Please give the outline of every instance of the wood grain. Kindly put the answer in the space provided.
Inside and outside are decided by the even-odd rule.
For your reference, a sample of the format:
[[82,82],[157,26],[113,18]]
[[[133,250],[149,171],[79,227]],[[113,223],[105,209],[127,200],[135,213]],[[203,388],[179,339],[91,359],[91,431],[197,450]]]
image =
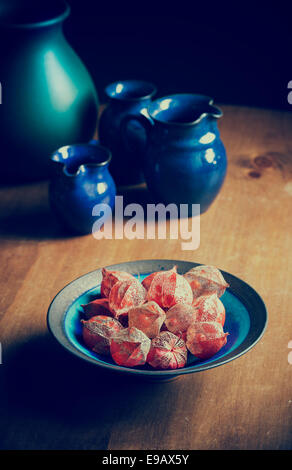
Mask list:
[[[291,215],[292,185],[292,114],[288,113],[240,107],[223,106],[224,114],[220,127],[229,158],[228,174],[222,191],[212,206],[201,218],[201,241],[199,249],[192,251],[181,251],[181,240],[96,240],[91,236],[69,237],[60,230],[49,210],[46,183],[0,189],[0,263],[1,267],[0,304],[0,337],[3,355],[0,370],[1,410],[0,449],[292,449],[292,366],[288,362],[288,342],[292,340],[291,247],[292,219]],[[65,352],[50,338],[46,325],[46,314],[50,301],[61,288],[76,277],[98,267],[124,261],[148,258],[173,258],[211,264],[242,278],[254,287],[264,299],[269,313],[269,324],[263,339],[246,355],[224,366],[208,371],[183,377],[175,381],[158,385],[100,372]],[[127,192],[127,197],[137,202],[146,195],[143,187]]]

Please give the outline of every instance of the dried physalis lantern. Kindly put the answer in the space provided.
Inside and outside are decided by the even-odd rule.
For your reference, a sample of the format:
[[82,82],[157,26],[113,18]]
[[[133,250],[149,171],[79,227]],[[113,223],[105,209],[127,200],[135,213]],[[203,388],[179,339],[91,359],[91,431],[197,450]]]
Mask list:
[[157,337],[153,339],[151,343],[151,347],[147,358],[147,362],[155,369],[175,369],[184,367],[186,363],[187,359],[187,349],[184,341],[169,331],[165,331],[160,333]]
[[215,354],[225,345],[227,341],[227,337],[228,333],[224,333],[223,328],[221,324],[217,322],[197,322],[191,325],[187,331],[187,339],[186,343],[187,347],[191,353],[200,359],[207,359],[211,357]]
[[216,267],[212,266],[197,266],[184,274],[184,278],[188,281],[192,289],[194,298],[204,295],[216,293],[218,297],[222,296],[229,285],[225,280],[222,274]]
[[101,297],[109,297],[110,292],[115,283],[119,281],[123,281],[129,279],[136,279],[132,275],[126,272],[122,271],[112,271],[108,270],[104,267],[102,270]]
[[130,308],[138,306],[142,304],[146,301],[146,296],[147,292],[142,285],[137,279],[133,277],[124,281],[119,281],[115,283],[111,290],[109,298],[109,308],[113,313],[116,318],[118,318],[122,315],[127,314]]
[[128,317],[129,327],[135,327],[142,331],[150,338],[156,337],[159,333],[163,323],[166,317],[165,313],[157,303],[153,301],[150,301],[138,307],[131,308],[128,312]]
[[165,324],[168,330],[185,340],[186,338],[186,332],[189,327],[196,319],[193,305],[191,304],[178,303],[172,307],[167,311],[166,316]]
[[112,316],[112,314],[110,310],[109,309],[109,304],[108,299],[104,298],[100,298],[102,299],[97,299],[87,304],[83,305],[82,306],[85,318],[88,319],[94,316],[101,315]]
[[197,322],[211,322],[213,321],[218,322],[224,326],[225,320],[225,308],[223,304],[217,296],[217,294],[210,294],[212,295],[207,295],[199,297],[193,300],[193,305]]
[[115,362],[119,365],[130,367],[140,366],[145,364],[150,347],[151,343],[150,339],[141,331],[134,327],[130,327],[122,330],[112,338],[110,346],[110,352],[112,357]]
[[[142,284],[145,288],[148,291],[150,287],[151,283],[153,279],[156,275],[157,274],[162,272],[160,271],[156,272],[154,272],[150,274],[146,277],[143,279]],[[176,273],[177,271],[177,267],[175,266],[174,265],[173,269]]]
[[177,273],[175,268],[167,271],[159,272],[153,277],[147,296],[148,301],[152,300],[159,304],[162,308],[167,309],[179,302],[183,302],[191,304],[193,299],[193,296],[191,288],[189,284],[185,278]]
[[142,284],[144,288],[148,291],[150,287],[152,281],[154,277],[157,273],[158,272],[154,272],[152,273],[143,279]]
[[89,349],[97,353],[110,355],[110,341],[113,335],[114,335],[123,329],[122,325],[115,319],[107,316],[99,315],[91,318],[87,321],[81,320],[83,326],[82,333],[83,338],[84,342]]

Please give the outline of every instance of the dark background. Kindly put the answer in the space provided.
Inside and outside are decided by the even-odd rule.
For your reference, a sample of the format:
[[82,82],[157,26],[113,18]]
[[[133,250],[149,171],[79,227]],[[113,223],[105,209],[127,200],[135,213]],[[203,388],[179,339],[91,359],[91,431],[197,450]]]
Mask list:
[[194,1],[187,6],[184,2],[177,1],[174,8],[160,0],[148,2],[122,3],[110,1],[68,0],[72,10],[70,18],[66,21],[64,27],[65,33],[71,44],[81,57],[94,78],[101,101],[105,100],[103,92],[104,86],[111,81],[129,78],[137,78],[150,80],[158,86],[158,96],[179,92],[194,92],[210,95],[219,103],[227,103],[292,110],[287,101],[288,83],[292,78],[292,15],[288,8],[288,1],[284,7],[279,2],[267,3],[262,7],[256,1],[252,4],[234,2],[232,6],[219,2],[214,3]]

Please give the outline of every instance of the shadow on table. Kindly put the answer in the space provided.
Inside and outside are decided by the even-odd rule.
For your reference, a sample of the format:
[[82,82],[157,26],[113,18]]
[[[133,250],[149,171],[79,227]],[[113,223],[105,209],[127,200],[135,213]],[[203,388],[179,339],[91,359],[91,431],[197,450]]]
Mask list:
[[[81,236],[65,229],[57,220],[54,214],[50,209],[48,197],[48,182],[44,182],[35,184],[16,186],[0,186],[0,239],[16,239],[39,240],[62,239],[71,238],[75,236]],[[123,220],[125,221],[135,215],[135,220],[143,222],[146,220],[147,212],[147,208],[149,204],[156,205],[162,202],[154,198],[148,190],[145,183],[140,185],[123,187],[118,188],[117,195],[122,196],[123,200],[122,209],[131,204],[135,204],[134,213],[130,212],[126,217],[122,211]],[[166,211],[165,215],[166,219],[170,219],[170,212]],[[137,206],[142,209],[135,213]],[[182,215],[178,211],[176,217]],[[171,217],[175,217],[173,213]],[[157,221],[157,213],[155,216]]]
[[[47,334],[33,339],[6,352],[4,360],[5,375],[0,406],[4,404],[2,426],[8,426],[3,433],[2,445],[7,449],[29,448],[32,444],[34,448],[95,449],[107,449],[113,423],[130,422],[135,428],[135,420],[143,418],[142,427],[148,420],[157,422],[157,426],[164,426],[165,416],[169,421],[176,405],[177,387],[185,386],[183,381],[188,379],[183,377],[176,380],[159,384],[106,371],[80,360],[64,350]],[[41,439],[42,432],[37,438],[37,431],[40,427],[46,430],[45,441]],[[29,422],[28,429],[23,429],[23,422],[19,421],[24,415]],[[22,445],[19,439],[18,433],[23,436]],[[197,386],[200,381],[193,382],[193,388]],[[77,437],[73,435],[78,430]]]
[[37,240],[66,238],[71,235],[58,223],[50,209],[48,199],[48,182],[41,183],[16,186],[0,186],[0,238]]
[[[75,236],[79,236],[67,230],[59,223],[50,209],[48,197],[48,182],[41,182],[43,183],[30,184],[18,186],[0,186],[0,238],[5,239],[25,239],[32,240],[59,239],[70,238]],[[154,202],[145,185],[119,188],[118,194],[123,196],[123,207],[131,203],[140,204],[145,210],[148,203]]]

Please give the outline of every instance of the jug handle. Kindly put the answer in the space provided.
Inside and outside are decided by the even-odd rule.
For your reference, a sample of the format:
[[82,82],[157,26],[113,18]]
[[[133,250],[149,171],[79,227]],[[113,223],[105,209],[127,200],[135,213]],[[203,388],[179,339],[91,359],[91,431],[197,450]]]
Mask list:
[[120,124],[120,134],[123,142],[127,150],[130,152],[132,151],[130,147],[129,140],[127,136],[127,127],[129,123],[129,122],[134,121],[139,122],[145,131],[146,135],[146,148],[148,140],[150,131],[153,127],[154,123],[150,117],[146,117],[144,114],[136,115],[130,115],[132,114],[125,116],[122,120]]

